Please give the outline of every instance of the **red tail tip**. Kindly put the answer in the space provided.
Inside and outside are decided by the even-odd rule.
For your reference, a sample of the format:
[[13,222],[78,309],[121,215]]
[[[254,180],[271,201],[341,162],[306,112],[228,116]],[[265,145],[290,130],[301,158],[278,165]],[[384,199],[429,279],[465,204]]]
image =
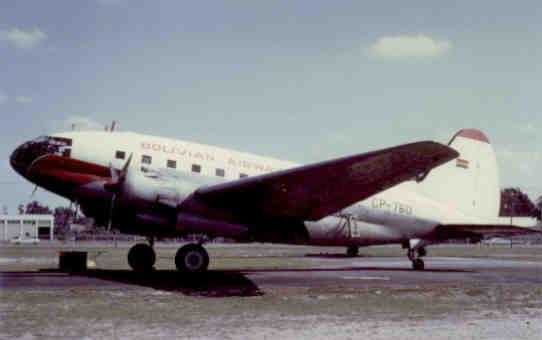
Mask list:
[[456,136],[460,136],[462,137],[471,139],[476,140],[490,144],[489,140],[485,134],[479,130],[475,129],[461,129],[456,135]]

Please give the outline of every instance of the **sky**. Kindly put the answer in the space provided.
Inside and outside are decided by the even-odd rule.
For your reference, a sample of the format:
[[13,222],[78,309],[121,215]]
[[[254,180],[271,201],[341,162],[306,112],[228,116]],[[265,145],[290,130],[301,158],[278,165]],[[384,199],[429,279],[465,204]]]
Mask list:
[[11,169],[7,158],[18,144],[40,135],[70,129],[72,122],[95,129],[118,120],[120,129],[222,146],[303,163],[313,162],[418,140],[435,140],[446,143],[459,128],[478,128],[486,133],[496,150],[502,187],[518,186],[534,199],[542,193],[542,132],[541,90],[542,86],[542,7],[538,1],[377,1],[232,1],[55,0],[49,1],[7,0],[0,3],[0,202],[14,214],[18,204],[36,198],[52,206],[68,203],[40,189],[31,197],[33,187]]

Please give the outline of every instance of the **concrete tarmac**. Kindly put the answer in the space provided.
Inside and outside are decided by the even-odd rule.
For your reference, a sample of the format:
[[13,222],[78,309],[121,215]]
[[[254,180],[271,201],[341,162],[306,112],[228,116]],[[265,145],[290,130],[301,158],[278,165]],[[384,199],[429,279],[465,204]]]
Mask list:
[[[271,245],[208,245],[211,261],[210,272],[190,278],[179,275],[171,262],[178,245],[164,244],[158,246],[156,270],[149,274],[139,275],[128,268],[125,257],[130,245],[44,245],[36,247],[0,247],[0,339],[164,339],[341,339],[466,339],[539,339],[542,332],[542,247],[490,248],[471,246],[443,246],[430,249],[432,256],[425,258],[426,271],[413,271],[399,247],[361,248],[363,255],[355,258],[345,257],[343,248],[294,247]],[[73,274],[58,272],[58,250],[86,250],[96,266],[83,273]]]
[[405,258],[386,257],[354,258],[328,258],[324,256],[312,256],[306,259],[306,265],[299,268],[271,268],[236,270],[236,269],[213,270],[193,278],[180,276],[175,270],[156,270],[144,276],[138,275],[127,269],[89,269],[86,273],[76,274],[61,273],[54,269],[39,269],[35,271],[0,271],[0,288],[52,288],[62,289],[82,287],[92,287],[116,289],[126,286],[144,286],[171,291],[176,290],[199,294],[229,295],[229,291],[242,291],[248,294],[264,293],[266,289],[271,288],[339,286],[344,287],[414,287],[436,285],[511,285],[515,284],[542,285],[542,263],[534,261],[439,257],[426,259],[426,271],[415,271],[410,268],[410,262]]
[[426,271],[415,271],[410,268],[410,262],[405,258],[387,258],[369,258],[339,259],[331,261],[323,259],[313,259],[313,265],[307,268],[285,271],[257,271],[245,273],[260,286],[317,286],[331,284],[338,284],[355,287],[364,286],[399,286],[404,287],[437,284],[459,285],[464,284],[472,285],[477,283],[486,285],[517,284],[542,284],[542,262],[524,261],[465,258],[426,258]]

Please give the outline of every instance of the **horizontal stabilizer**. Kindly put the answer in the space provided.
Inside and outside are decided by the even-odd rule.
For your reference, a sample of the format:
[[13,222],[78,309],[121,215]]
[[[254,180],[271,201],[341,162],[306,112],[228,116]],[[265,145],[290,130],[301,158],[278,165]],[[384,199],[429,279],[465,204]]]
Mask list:
[[542,228],[540,224],[530,227],[507,224],[451,224],[447,225],[441,225],[436,228],[435,233],[438,238],[446,239],[453,238],[462,238],[473,237],[473,236],[485,238],[490,237],[496,237],[500,236],[502,237],[520,235],[535,233],[542,233]]

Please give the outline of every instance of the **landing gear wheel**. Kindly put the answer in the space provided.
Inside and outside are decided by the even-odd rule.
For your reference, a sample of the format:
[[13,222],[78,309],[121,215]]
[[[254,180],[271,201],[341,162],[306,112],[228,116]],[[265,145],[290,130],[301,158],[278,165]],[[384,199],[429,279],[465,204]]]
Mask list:
[[418,258],[419,257],[423,257],[427,255],[427,251],[425,247],[421,247],[417,249]]
[[209,263],[209,257],[207,251],[201,245],[197,244],[189,244],[180,248],[177,252],[175,259],[175,263],[178,270],[183,273],[201,273],[206,271],[208,267]]
[[134,271],[142,273],[151,271],[155,263],[156,259],[156,255],[152,247],[146,244],[141,243],[137,244],[131,248],[128,254],[128,262],[130,266]]
[[418,258],[412,260],[412,268],[415,270],[420,270],[418,271],[424,270],[424,261],[422,259]]
[[347,250],[346,255],[349,257],[357,257],[359,253],[359,248],[356,246],[350,246],[346,248],[348,249]]

